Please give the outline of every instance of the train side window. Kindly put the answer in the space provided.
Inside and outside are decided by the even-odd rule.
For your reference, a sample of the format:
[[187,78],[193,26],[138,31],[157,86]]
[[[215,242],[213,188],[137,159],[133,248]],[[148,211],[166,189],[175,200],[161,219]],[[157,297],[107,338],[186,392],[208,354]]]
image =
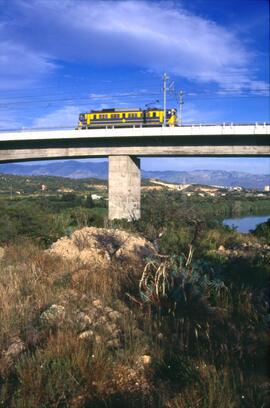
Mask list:
[[124,119],[126,118],[126,114],[124,112],[122,116],[123,116],[123,120]]
[[97,119],[97,115],[93,115],[93,119],[96,120]]
[[153,116],[155,119],[156,115],[156,112],[153,112]]

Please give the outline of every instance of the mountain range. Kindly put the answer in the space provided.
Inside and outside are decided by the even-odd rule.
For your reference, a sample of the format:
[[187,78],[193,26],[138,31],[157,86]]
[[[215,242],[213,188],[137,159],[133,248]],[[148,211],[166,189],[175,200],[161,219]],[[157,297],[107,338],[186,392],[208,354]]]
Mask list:
[[[252,188],[263,189],[264,186],[270,184],[270,179],[269,175],[253,174],[235,171],[213,170],[174,171],[146,171],[142,170],[142,178],[154,178],[170,182],[179,184],[183,183],[211,185],[230,187],[240,186],[246,188]],[[87,178],[108,179],[108,162],[98,162],[94,163],[88,162],[81,162],[74,160],[67,160],[69,161],[54,162],[43,164],[24,165],[20,164],[0,164],[0,173],[18,175],[41,176],[41,175],[52,176],[59,176],[77,179],[82,178]]]

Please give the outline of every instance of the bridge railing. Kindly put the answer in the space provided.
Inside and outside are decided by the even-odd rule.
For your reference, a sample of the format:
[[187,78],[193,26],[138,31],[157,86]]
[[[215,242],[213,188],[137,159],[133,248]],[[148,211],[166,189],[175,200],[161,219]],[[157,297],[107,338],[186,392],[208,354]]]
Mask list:
[[[241,123],[235,122],[225,122],[221,123],[186,123],[175,127],[187,128],[188,127],[196,128],[199,127],[212,127],[214,126],[219,127],[223,127],[246,126],[254,126],[256,127],[261,126],[265,127],[270,125],[270,122],[239,122]],[[34,127],[12,128],[6,129],[0,129],[0,133],[16,132],[20,133],[25,132],[44,132],[48,131],[67,130],[75,130],[75,127],[44,127],[40,128]],[[134,125],[129,127],[133,128],[144,127],[142,126],[136,126]],[[113,126],[104,128],[107,129],[117,129]],[[83,132],[83,129],[78,130]],[[91,128],[86,130],[92,130]],[[124,128],[128,128],[128,126]],[[123,128],[118,128],[121,129]]]

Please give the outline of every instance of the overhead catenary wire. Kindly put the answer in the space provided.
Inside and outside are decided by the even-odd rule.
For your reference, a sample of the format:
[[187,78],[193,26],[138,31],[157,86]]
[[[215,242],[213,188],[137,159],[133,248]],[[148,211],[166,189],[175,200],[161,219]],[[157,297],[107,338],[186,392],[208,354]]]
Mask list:
[[[63,84],[68,89],[59,89],[59,86],[48,87],[53,91],[50,92],[46,86],[46,94],[37,92],[45,88],[36,88],[32,90],[32,94],[3,95],[0,99],[0,112],[13,112],[14,115],[18,112],[26,112],[35,108],[32,117],[35,117],[39,109],[48,112],[53,108],[59,110],[67,108],[71,106],[80,109],[91,109],[94,104],[99,105],[104,101],[107,105],[109,100],[112,106],[117,104],[120,105],[128,104],[135,100],[140,106],[143,98],[154,97],[161,100],[162,91],[160,82],[156,83],[157,78],[150,84],[148,78],[142,78],[136,84],[137,89],[131,92],[127,89],[123,89],[123,85],[126,81],[130,86],[130,80],[124,80],[120,79],[116,82],[112,82],[108,80],[101,81],[101,85],[98,92],[89,85],[94,82],[87,80],[87,90],[82,90],[80,85],[70,87],[69,84]],[[237,87],[225,87],[213,88],[213,83],[209,89],[194,89],[189,87],[185,88],[185,93],[186,101],[193,101],[196,97],[196,101],[203,100],[211,100],[240,99],[255,99],[269,97],[269,87],[265,86],[251,87],[246,84],[241,84]],[[111,88],[116,86],[118,82],[122,84],[118,92]],[[168,101],[174,101],[173,97],[170,92],[167,96]],[[144,87],[142,90],[137,88]],[[233,72],[228,75],[232,76]],[[26,92],[22,89],[21,92]],[[147,86],[143,87],[145,83]],[[81,78],[76,79],[81,80]]]
[[[69,81],[72,81],[72,86],[74,89],[74,82],[78,83],[77,87],[81,87],[81,84],[91,86],[91,84],[95,85],[97,81],[96,79],[91,79],[91,77],[85,76],[69,75],[67,79],[59,78],[57,85],[48,85],[41,87],[35,87],[35,90],[47,90],[51,88],[58,88],[60,83],[64,85],[69,85]],[[240,78],[240,82],[243,86],[247,86],[249,82],[249,79],[247,79],[247,84],[245,84],[245,79],[242,78],[243,76],[249,78],[250,72],[246,70],[241,70],[238,69],[234,70],[230,70],[230,72],[222,72],[222,79],[228,79],[235,80]],[[103,79],[99,79],[99,85],[108,84],[126,83],[130,84],[133,79],[137,83],[149,83],[149,77],[141,78],[139,80],[135,77],[130,79],[122,78],[117,78],[117,80],[108,78]],[[208,73],[202,73],[192,74],[188,73],[189,79],[191,81],[201,80],[202,78],[206,78],[210,81],[213,81],[213,75]],[[159,74],[155,74],[151,73],[152,77],[155,76],[154,80],[158,83],[160,80]],[[6,90],[6,92],[13,92],[17,93],[19,91],[17,89],[11,90]],[[261,80],[266,83],[270,82],[268,77]],[[218,78],[217,78],[215,83],[219,83]],[[256,81],[255,77],[250,80]],[[184,78],[186,76],[183,72]],[[62,83],[60,81],[63,79]]]
[[[266,86],[264,87],[260,87],[254,88],[236,87],[213,89],[206,89],[208,90],[200,89],[193,89],[189,87],[186,87],[186,92],[191,93],[202,94],[216,93],[214,94],[237,93],[249,93],[247,94],[269,92],[270,88]],[[66,90],[59,90],[59,88],[55,88],[57,92],[42,94],[28,94],[18,95],[18,91],[16,96],[4,96],[0,97],[0,100],[4,99],[7,100],[19,99],[34,98],[40,98],[40,96],[47,97],[52,97],[62,95],[73,96],[73,93],[70,89]],[[153,89],[157,91],[159,88],[158,86],[153,84],[151,85],[148,84],[147,88],[143,89],[138,89],[135,93],[146,93],[150,90]],[[88,91],[82,91],[81,88],[79,92],[76,90],[74,91],[75,95],[88,94],[88,95],[95,94],[96,91],[89,88]],[[99,93],[111,91],[115,94],[115,89],[113,90],[110,88],[104,88],[100,87]],[[116,93],[118,94],[125,93],[131,93],[127,90],[122,90]]]
[[[42,93],[42,97],[52,97],[62,95],[66,95],[68,96],[73,94],[73,92],[80,95],[82,94],[82,84],[78,83],[75,87],[73,83],[64,82],[49,86],[30,89],[31,94],[28,95],[24,92],[29,92],[25,89],[17,90],[2,90],[2,95],[5,94],[0,99],[15,99],[36,98],[40,98],[39,91],[46,90],[46,94]],[[186,92],[212,93],[241,92],[250,93],[259,92],[265,92],[269,91],[268,80],[261,81],[261,85],[248,83],[241,81],[233,81],[236,85],[236,86],[221,84],[220,85],[212,83],[207,90],[201,88],[199,84],[195,90],[193,87],[187,86],[185,88]],[[160,80],[157,76],[155,79],[150,81],[149,78],[140,78],[138,81],[135,77],[128,80],[120,78],[115,81],[107,80],[99,81],[99,92],[106,92],[110,91],[115,93],[115,87],[119,84],[120,92],[128,92],[130,85],[134,80],[136,83],[136,92],[141,92],[145,89],[137,89],[146,85],[145,90],[147,91],[152,89],[156,90],[161,89]],[[96,81],[86,78],[84,79],[83,86],[83,93],[87,93],[95,92]],[[128,89],[123,89],[123,86],[126,82],[129,86]],[[226,74],[224,74],[222,78],[226,79]],[[197,76],[198,78],[204,75],[202,74]],[[17,94],[12,95],[12,91]],[[21,91],[23,95],[19,95]],[[51,88],[52,92],[49,91]]]
[[[92,97],[87,96],[81,97],[82,96],[59,98],[34,99],[26,99],[18,101],[9,101],[4,99],[0,100],[0,109],[6,109],[12,107],[25,107],[25,105],[30,105],[36,106],[45,104],[49,104],[50,106],[55,105],[60,102],[71,103],[75,103],[80,102],[84,104],[87,103],[92,103],[95,101],[102,101],[109,100],[113,98],[117,100],[122,99],[128,100],[129,99],[133,99],[145,97],[159,97],[163,94],[159,92],[154,93],[146,93],[136,94],[120,95],[118,94],[98,95]],[[196,100],[211,100],[234,99],[241,98],[239,99],[246,99],[269,98],[270,93],[250,94],[232,94],[228,93],[224,94],[205,94],[201,93],[192,94],[194,93],[185,92],[186,98],[196,98]],[[171,100],[173,98],[169,96],[167,98]]]

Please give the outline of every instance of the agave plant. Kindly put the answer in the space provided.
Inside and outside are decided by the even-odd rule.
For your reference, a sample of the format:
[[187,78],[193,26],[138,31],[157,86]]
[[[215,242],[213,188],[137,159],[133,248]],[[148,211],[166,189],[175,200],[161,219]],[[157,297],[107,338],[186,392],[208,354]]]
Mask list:
[[210,299],[215,299],[225,295],[228,290],[224,282],[218,279],[210,279],[208,275],[213,275],[213,271],[205,271],[205,265],[201,262],[192,263],[192,252],[190,251],[188,256],[182,255],[178,257],[174,256],[166,258],[160,261],[156,260],[149,260],[144,269],[139,284],[139,292],[142,303],[149,303],[157,307],[162,311],[171,313],[175,316],[179,317],[192,314],[193,317],[200,317],[214,315],[222,311],[218,308],[210,305]]

